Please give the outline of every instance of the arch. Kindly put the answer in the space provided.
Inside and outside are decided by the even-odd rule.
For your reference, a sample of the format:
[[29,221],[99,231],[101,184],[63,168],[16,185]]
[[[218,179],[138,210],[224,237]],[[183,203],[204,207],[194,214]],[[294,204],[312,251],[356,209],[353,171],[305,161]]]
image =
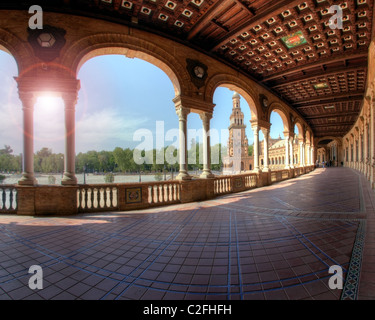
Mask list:
[[326,140],[332,140],[337,142],[340,147],[342,144],[342,138],[331,136],[325,136],[323,137],[315,138],[315,142],[314,140],[316,146],[317,146]]
[[299,139],[303,140],[305,137],[305,132],[304,127],[301,123],[299,119],[298,118],[295,122],[295,126],[297,127],[298,131],[298,139]]
[[138,58],[154,65],[164,71],[171,81],[173,85],[176,96],[183,95],[188,95],[192,90],[190,77],[185,67],[181,65],[177,59],[171,54],[155,44],[145,40],[130,35],[118,34],[96,34],[81,39],[71,45],[65,53],[62,59],[63,64],[71,69],[77,75],[81,67],[85,62],[94,57],[113,54],[124,55],[130,58]]
[[4,51],[11,55],[15,60],[17,65],[18,73],[19,74],[29,66],[34,65],[36,62],[34,56],[34,54],[29,46],[25,45],[25,43],[8,31],[0,28],[0,50]]
[[218,87],[225,87],[240,94],[244,98],[248,104],[250,108],[251,116],[251,120],[258,120],[260,115],[260,107],[256,100],[257,95],[253,89],[248,84],[237,77],[229,74],[217,74],[212,77],[207,81],[206,88],[204,96],[206,101],[210,101],[212,104],[215,91]]
[[267,121],[270,122],[272,112],[274,112],[278,114],[281,118],[283,122],[284,130],[284,132],[291,132],[291,126],[290,121],[287,115],[288,115],[288,112],[281,104],[277,103],[272,103],[270,106],[267,117]]

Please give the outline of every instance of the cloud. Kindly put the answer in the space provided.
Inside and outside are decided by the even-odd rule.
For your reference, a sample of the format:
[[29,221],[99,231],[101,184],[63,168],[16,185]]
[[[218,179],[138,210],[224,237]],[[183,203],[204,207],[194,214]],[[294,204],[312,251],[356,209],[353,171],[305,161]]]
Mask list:
[[124,115],[112,108],[107,108],[105,109],[84,115],[82,119],[78,119],[76,125],[76,148],[77,152],[85,152],[89,150],[113,150],[116,146],[127,147],[131,144],[133,144],[133,133],[148,122],[147,117],[143,117],[126,114]]

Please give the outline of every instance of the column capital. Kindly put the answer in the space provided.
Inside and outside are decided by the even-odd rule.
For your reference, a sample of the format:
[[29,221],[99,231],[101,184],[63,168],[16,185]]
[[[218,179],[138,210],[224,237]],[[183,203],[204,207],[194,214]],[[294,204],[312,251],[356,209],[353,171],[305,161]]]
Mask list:
[[264,136],[269,134],[270,132],[270,128],[262,127],[260,127],[260,129],[262,132]]
[[260,128],[261,129],[257,120],[250,120],[251,128],[254,131],[259,132]]
[[190,109],[188,108],[186,108],[181,106],[177,106],[179,107],[176,107],[176,112],[178,116],[180,121],[186,121],[187,119],[188,114],[190,113]]
[[199,112],[199,115],[202,121],[209,120],[211,120],[213,116],[213,113],[211,112]]
[[78,92],[65,92],[61,94],[62,99],[64,100],[65,106],[66,109],[75,108],[76,102],[77,104],[78,96]]
[[23,109],[24,108],[31,109],[33,110],[37,99],[33,92],[31,92],[19,91],[19,99],[21,100]]

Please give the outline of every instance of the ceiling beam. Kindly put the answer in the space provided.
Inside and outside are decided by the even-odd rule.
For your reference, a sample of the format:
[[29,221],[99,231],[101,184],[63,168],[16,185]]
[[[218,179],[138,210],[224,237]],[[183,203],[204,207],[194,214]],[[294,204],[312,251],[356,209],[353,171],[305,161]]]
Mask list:
[[191,29],[187,37],[187,40],[190,40],[196,36],[201,30],[205,28],[206,25],[210,23],[215,16],[220,12],[224,10],[228,5],[228,0],[221,0],[223,1],[219,1],[212,6],[208,11]]
[[348,132],[346,131],[326,131],[328,132],[315,133],[314,136],[315,138],[320,137],[330,136],[335,137],[342,137]]
[[292,81],[288,81],[288,79],[285,79],[284,82],[273,86],[271,84],[270,87],[274,89],[275,89],[288,85],[292,85],[298,83],[302,81],[308,81],[316,78],[319,76],[328,76],[335,75],[339,73],[344,73],[348,72],[361,70],[366,71],[367,66],[367,62],[365,62],[360,66],[354,66],[349,68],[344,66],[336,68],[335,69],[328,72],[324,72],[324,73],[320,70],[314,73],[309,73],[309,76],[305,76],[303,75],[298,79]]
[[269,18],[276,15],[276,14],[293,6],[300,4],[302,2],[299,0],[280,0],[278,1],[273,1],[269,6],[265,6],[265,9],[261,11],[257,14],[243,23],[238,27],[230,32],[228,32],[225,36],[218,40],[217,44],[210,50],[215,51],[234,37],[235,37],[248,30],[252,27]]
[[351,126],[355,123],[353,122],[346,122],[338,123],[334,123],[326,122],[328,123],[320,124],[313,124],[309,123],[310,127],[314,129],[314,128],[327,127],[332,127],[347,126]]
[[341,112],[326,114],[320,114],[309,116],[304,116],[304,118],[306,121],[315,119],[328,118],[338,117],[347,116],[356,116],[359,114],[359,110],[358,112],[352,111],[348,112]]
[[[342,56],[341,56],[334,58],[328,58],[324,60],[320,59],[311,63],[305,64],[302,66],[290,69],[287,71],[277,73],[267,77],[262,78],[262,82],[265,82],[280,78],[281,77],[288,76],[288,75],[300,72],[304,72],[306,73],[310,71],[308,69],[314,68],[318,68],[322,66],[326,66],[333,63],[342,62],[343,66],[350,60],[362,58],[366,60],[367,62],[368,53],[364,51],[365,52],[354,54],[349,54]],[[367,63],[366,66],[367,68]]]
[[363,100],[364,95],[364,91],[352,91],[354,92],[350,92],[337,94],[326,96],[316,97],[309,99],[305,99],[302,101],[292,103],[293,107],[296,108],[302,107],[307,105],[309,106],[326,104],[349,101],[359,101]]

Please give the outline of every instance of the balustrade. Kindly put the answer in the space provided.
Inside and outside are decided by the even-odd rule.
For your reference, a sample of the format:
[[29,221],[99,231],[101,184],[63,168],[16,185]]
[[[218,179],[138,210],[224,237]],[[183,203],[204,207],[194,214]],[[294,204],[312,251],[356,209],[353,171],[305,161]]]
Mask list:
[[17,208],[17,189],[15,186],[11,185],[0,185],[0,212],[2,213],[7,212],[9,213],[16,212]]
[[153,183],[148,186],[148,204],[167,204],[176,203],[180,201],[180,197],[181,187],[178,182],[175,181],[173,182]]
[[[261,175],[254,173],[226,176],[217,176],[212,179],[204,179],[207,186],[207,192],[214,192],[206,195],[194,194],[189,186],[190,182],[178,181],[147,182],[136,184],[103,184],[77,185],[77,206],[78,212],[93,212],[127,210],[172,204],[184,202],[182,198],[182,192],[192,192],[192,194],[184,195],[184,199],[188,199],[189,202],[204,198],[208,199],[216,196],[255,188],[259,185],[264,185],[262,181],[257,179],[265,179]],[[35,186],[33,190],[27,188],[22,190],[22,195],[17,189],[18,185],[0,185],[0,213],[17,213],[17,211],[24,212],[19,206],[19,197],[28,202],[29,196],[35,196],[34,192],[40,189],[44,197],[49,191],[42,186]],[[273,183],[313,171],[315,166],[310,167],[279,170],[270,172],[271,183]],[[139,202],[129,201],[125,195],[128,188],[135,188],[140,196]],[[55,194],[57,189],[52,189]],[[66,187],[60,187],[62,191]],[[45,201],[49,201],[46,197]],[[31,210],[29,214],[33,214]]]
[[106,185],[92,185],[88,186],[79,186],[77,193],[77,207],[80,212],[109,210],[109,211],[118,209],[118,191],[117,187],[110,186]]

